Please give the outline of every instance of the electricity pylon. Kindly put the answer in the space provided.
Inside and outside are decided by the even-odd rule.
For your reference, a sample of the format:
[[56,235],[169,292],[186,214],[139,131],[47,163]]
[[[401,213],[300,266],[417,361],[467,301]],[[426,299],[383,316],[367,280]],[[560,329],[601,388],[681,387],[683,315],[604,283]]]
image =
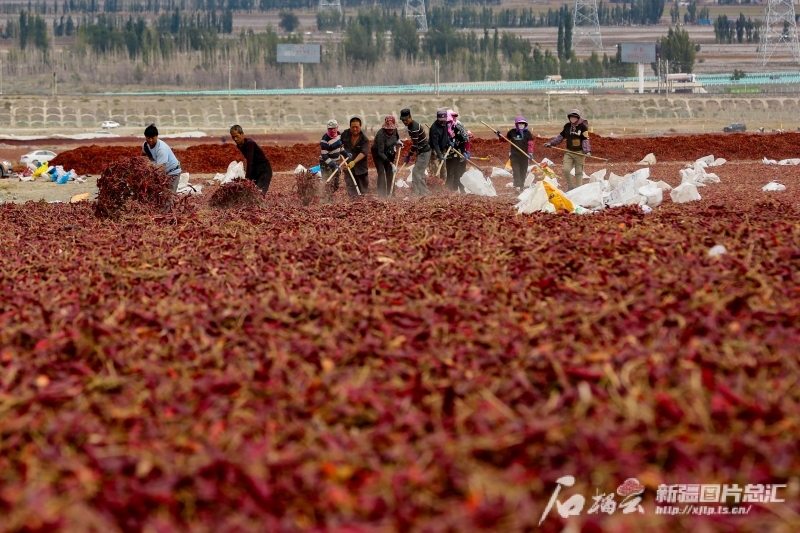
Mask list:
[[405,13],[405,17],[409,18],[413,18],[416,20],[419,31],[427,31],[428,27],[424,0],[406,0]]
[[765,7],[764,22],[761,29],[761,35],[759,47],[759,55],[762,61],[762,65],[765,66],[775,51],[781,44],[785,44],[789,49],[795,61],[800,63],[800,46],[798,42],[798,37],[793,0],[767,0],[767,6]]
[[602,44],[597,4],[597,0],[575,0],[575,6],[573,16],[573,27],[571,48],[574,48],[584,37],[588,37],[592,41],[596,48],[602,48]]

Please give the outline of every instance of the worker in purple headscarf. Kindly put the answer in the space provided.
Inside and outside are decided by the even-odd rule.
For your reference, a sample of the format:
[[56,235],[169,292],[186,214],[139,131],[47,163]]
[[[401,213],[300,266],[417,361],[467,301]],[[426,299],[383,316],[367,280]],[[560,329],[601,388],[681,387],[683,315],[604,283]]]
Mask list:
[[[533,161],[534,147],[534,138],[532,134],[528,129],[528,123],[524,116],[518,116],[515,120],[515,128],[511,129],[506,135],[507,139],[521,150],[511,149],[509,154],[512,168],[513,178],[513,184],[518,190],[524,187],[529,162]],[[522,154],[526,152],[527,158]]]

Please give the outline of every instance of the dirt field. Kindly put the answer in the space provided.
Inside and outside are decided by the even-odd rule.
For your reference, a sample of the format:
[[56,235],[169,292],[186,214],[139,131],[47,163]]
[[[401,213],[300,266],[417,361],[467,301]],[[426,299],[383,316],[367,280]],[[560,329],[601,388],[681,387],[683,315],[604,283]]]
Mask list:
[[[595,132],[603,135],[631,133],[656,135],[677,132],[697,132],[719,131],[729,122],[745,122],[750,130],[758,128],[795,130],[800,124],[800,94],[749,95],[637,94],[602,94],[598,92],[584,95],[557,95],[525,94],[413,96],[394,95],[378,96],[352,95],[333,98],[306,96],[281,97],[183,98],[132,97],[124,99],[109,97],[64,97],[36,100],[26,97],[0,97],[0,126],[5,134],[26,135],[95,132],[101,121],[111,118],[123,125],[113,133],[141,139],[144,126],[154,122],[163,134],[200,130],[210,136],[228,138],[228,127],[237,123],[243,126],[247,135],[271,135],[264,140],[277,144],[300,142],[321,135],[327,120],[333,117],[344,123],[352,116],[362,116],[366,133],[372,136],[386,114],[398,115],[401,108],[410,107],[416,119],[424,123],[433,122],[437,108],[452,108],[461,112],[460,119],[477,134],[490,133],[479,121],[485,121],[498,127],[510,126],[517,115],[525,115],[534,131],[549,131],[561,125],[568,110],[578,107],[590,121]],[[22,142],[3,140],[0,149],[15,147],[22,149],[68,146],[76,146],[76,141],[54,141]],[[106,141],[110,143],[135,141],[113,138]],[[191,141],[177,139],[171,142],[181,145]]]

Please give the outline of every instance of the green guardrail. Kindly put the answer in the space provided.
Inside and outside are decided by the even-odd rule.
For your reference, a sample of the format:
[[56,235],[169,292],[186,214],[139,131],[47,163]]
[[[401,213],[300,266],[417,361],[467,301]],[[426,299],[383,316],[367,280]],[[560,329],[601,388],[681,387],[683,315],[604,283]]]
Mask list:
[[[300,94],[330,96],[348,94],[400,94],[404,95],[423,94],[436,95],[436,87],[432,84],[401,86],[369,86],[336,88],[328,87],[319,87],[303,89],[264,89],[258,90],[238,89],[230,90],[147,91],[139,92],[105,92],[96,94],[106,96],[290,96]],[[591,90],[603,90],[623,88],[624,84],[637,83],[639,78],[604,78],[563,80],[557,83],[540,80],[521,81],[460,83],[446,83],[440,85],[440,92],[452,94],[489,93],[527,91],[553,91],[582,89]],[[748,80],[730,80],[731,74],[697,74],[697,81],[705,87],[726,86],[725,92],[731,94],[764,92],[760,86],[785,85],[800,85],[800,75],[792,72],[766,73],[748,74]],[[645,75],[644,82],[658,81],[657,77]]]

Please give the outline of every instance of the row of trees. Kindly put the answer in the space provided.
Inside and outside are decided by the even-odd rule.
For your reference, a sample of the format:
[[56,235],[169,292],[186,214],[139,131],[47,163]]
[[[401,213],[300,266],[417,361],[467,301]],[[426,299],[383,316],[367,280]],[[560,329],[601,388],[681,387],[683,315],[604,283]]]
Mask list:
[[[113,13],[149,13],[158,14],[179,9],[183,11],[221,11],[244,12],[280,10],[286,12],[296,9],[313,9],[318,4],[316,0],[84,0],[37,0],[33,2],[1,5],[0,11],[7,13],[17,13],[24,10],[30,13],[55,15]],[[434,6],[428,10],[429,25],[448,24],[463,28],[510,28],[555,27],[562,23],[566,7],[535,12],[533,8],[511,8],[473,7],[462,1],[462,7],[456,8]],[[600,25],[657,24],[664,11],[664,0],[625,0],[612,6],[601,1],[597,6]],[[340,29],[346,26],[345,15],[338,11],[324,11],[317,14],[317,25],[320,30]],[[383,0],[375,2],[365,0],[364,4],[398,12],[404,7],[402,0]],[[348,8],[359,3],[347,0]]]
[[[452,27],[477,29],[488,28],[513,28],[556,27],[565,25],[565,18],[571,15],[571,8],[565,5],[557,9],[550,8],[547,12],[534,12],[533,8],[517,8],[495,9],[485,7],[479,10],[468,6],[455,9],[435,6],[428,10],[428,27]],[[601,1],[597,6],[600,25],[657,24],[664,12],[664,0],[633,0],[610,7]],[[346,28],[348,21],[343,12],[333,11],[317,12],[317,28],[322,31]],[[398,16],[397,11],[383,8],[381,16],[393,18]]]
[[[444,71],[456,72],[466,77],[464,81],[533,80],[556,74],[569,78],[632,76],[636,66],[622,63],[620,50],[613,56],[593,54],[585,59],[577,58],[570,46],[572,26],[570,11],[564,7],[560,19],[556,51],[545,49],[511,32],[483,29],[482,33],[460,31],[445,19],[430,28],[423,39],[417,31],[414,20],[392,15],[386,8],[363,11],[348,19],[343,40],[324,46],[321,69],[338,73],[347,68],[355,71],[386,70],[387,65],[411,65],[416,69],[440,59]],[[150,21],[140,17],[106,14],[81,17],[74,21],[70,15],[55,21],[55,35],[77,35],[69,51],[76,57],[128,59],[143,79],[143,66],[173,62],[191,57],[204,68],[232,55],[238,57],[238,64],[269,70],[282,68],[277,62],[277,44],[282,43],[302,43],[302,35],[281,36],[269,27],[264,32],[242,31],[236,36],[227,37],[222,34],[231,31],[224,13],[220,18],[213,12],[183,12],[179,7]],[[48,46],[48,29],[41,15],[23,12],[18,22],[12,19],[5,28],[4,37],[19,38],[21,51],[27,47],[47,52]],[[671,28],[661,43],[662,57],[669,60],[673,71],[691,72],[697,47],[690,40],[687,32]],[[391,45],[386,35],[390,29],[392,34]]]
[[[760,30],[764,21],[758,20],[754,21],[750,18],[745,19],[743,13],[740,13],[739,17],[734,20],[728,19],[727,15],[721,15],[715,20],[714,24],[715,42],[723,44],[741,43],[758,43],[760,39]],[[789,27],[788,23],[784,23],[784,34],[788,35]]]
[[[419,58],[442,59],[445,64],[462,66],[471,81],[522,80],[541,79],[548,75],[560,73],[564,78],[576,78],[632,75],[636,66],[621,63],[620,50],[615,57],[610,58],[605,55],[601,59],[595,52],[587,59],[579,60],[569,46],[572,28],[569,12],[563,18],[559,30],[559,43],[556,55],[510,32],[499,32],[496,28],[491,35],[488,29],[484,29],[482,36],[474,32],[460,32],[445,20],[429,28],[424,40],[420,40],[413,20],[375,16],[377,12],[364,12],[350,22],[345,31],[342,48],[343,58],[370,68],[381,62],[384,56],[390,53],[397,59],[415,60]],[[386,29],[392,29],[392,49],[388,49],[385,37]]]
[[50,46],[49,32],[46,21],[39,14],[32,14],[26,11],[22,11],[19,15],[18,21],[13,19],[9,19],[4,29],[0,34],[7,39],[18,39],[21,50],[33,48],[46,53]]
[[[0,8],[3,13],[17,13],[23,10],[44,15],[49,14],[53,15],[75,13],[87,14],[92,13],[150,13],[157,14],[164,11],[171,11],[177,8],[187,10],[227,10],[251,12],[256,11],[266,11],[312,9],[317,8],[318,0],[51,0],[38,0],[29,2],[3,3]],[[531,27],[537,24],[525,21],[535,17],[532,9],[523,9],[516,15],[517,10],[497,9],[498,15],[490,14],[486,19],[488,27],[495,25],[495,21],[508,21],[509,26]],[[402,0],[346,0],[347,8],[382,7],[401,10],[405,4]],[[490,8],[477,9],[468,6],[499,6],[502,0],[459,0],[459,4],[467,6],[466,17],[471,12],[480,13],[493,12]],[[510,22],[514,19],[522,19],[522,21]],[[633,0],[634,3],[643,1]]]
[[[698,5],[696,0],[692,0],[687,7],[687,12],[683,14],[683,23],[695,23],[699,20],[708,20],[710,16],[710,10],[708,7],[704,7],[698,10]],[[676,1],[670,11],[670,15],[672,23],[675,24],[681,21],[679,4]]]

